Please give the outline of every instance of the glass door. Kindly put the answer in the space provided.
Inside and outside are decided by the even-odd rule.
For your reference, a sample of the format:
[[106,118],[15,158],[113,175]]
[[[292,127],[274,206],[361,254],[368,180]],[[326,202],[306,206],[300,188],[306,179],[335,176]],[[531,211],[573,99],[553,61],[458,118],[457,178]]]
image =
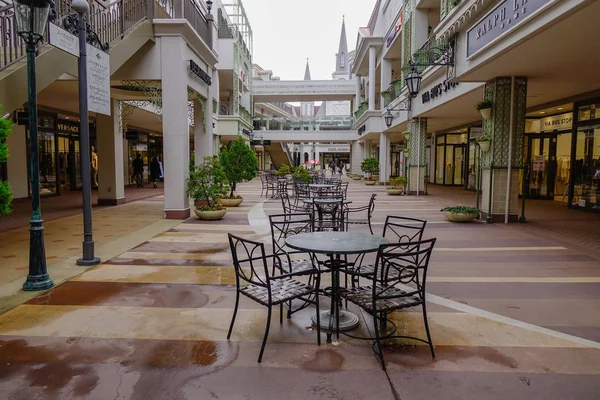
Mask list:
[[55,156],[55,147],[54,132],[45,132],[41,131],[38,132],[39,138],[39,152],[40,182],[40,195],[45,195],[56,194],[58,186]]
[[71,183],[69,171],[69,140],[67,136],[57,135],[57,148],[58,154],[57,158],[59,182],[60,190],[62,192],[71,190]]
[[465,159],[464,161],[465,145],[454,145],[454,151],[453,158],[454,156],[453,170],[453,180],[452,184],[457,185],[464,186],[464,181]]
[[556,169],[556,135],[550,136],[534,135],[530,135],[528,145],[529,157],[529,187],[528,198],[539,199],[554,199],[554,192]]
[[81,190],[82,188],[82,169],[80,153],[80,142],[78,138],[74,138],[71,136],[69,143],[69,153],[73,154],[74,162],[74,166],[71,177],[72,186],[74,189]]

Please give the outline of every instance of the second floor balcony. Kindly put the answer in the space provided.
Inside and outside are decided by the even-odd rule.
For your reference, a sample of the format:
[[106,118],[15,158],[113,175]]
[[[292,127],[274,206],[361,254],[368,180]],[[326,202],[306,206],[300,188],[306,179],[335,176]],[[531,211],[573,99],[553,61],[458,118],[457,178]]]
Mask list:
[[315,117],[276,118],[254,118],[254,130],[301,131],[309,130],[312,131],[326,131],[351,130],[354,120],[353,116],[319,116]]

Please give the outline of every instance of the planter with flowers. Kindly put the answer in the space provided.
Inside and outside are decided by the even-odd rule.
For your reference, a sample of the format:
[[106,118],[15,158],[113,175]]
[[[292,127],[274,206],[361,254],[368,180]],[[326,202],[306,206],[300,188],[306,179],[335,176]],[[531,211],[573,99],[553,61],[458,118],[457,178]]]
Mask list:
[[484,134],[475,139],[477,140],[476,141],[480,147],[483,152],[488,152],[490,148],[491,138],[492,137],[488,134]]
[[474,207],[470,207],[460,205],[456,206],[443,208],[442,211],[447,219],[452,222],[470,222],[477,218],[480,212],[480,210]]
[[390,178],[389,183],[390,181],[390,185],[386,187],[386,192],[390,195],[401,195],[403,194],[405,190],[405,186],[407,182],[407,178],[405,177],[396,177],[394,178]]

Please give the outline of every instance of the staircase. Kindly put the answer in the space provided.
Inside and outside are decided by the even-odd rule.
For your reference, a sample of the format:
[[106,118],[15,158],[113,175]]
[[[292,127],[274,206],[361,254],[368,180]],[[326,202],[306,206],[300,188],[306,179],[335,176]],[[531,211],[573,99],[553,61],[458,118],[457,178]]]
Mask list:
[[[147,42],[153,38],[152,18],[172,18],[173,9],[171,0],[119,0],[106,6],[97,0],[91,0],[90,12],[87,16],[88,24],[97,35],[98,43],[109,44],[111,75],[120,67]],[[6,4],[8,0],[0,0],[0,103],[3,107],[3,112],[10,112],[23,106],[27,99],[27,75],[26,46],[17,34],[14,19],[14,9],[12,4]],[[36,76],[38,93],[60,78],[64,74],[78,77],[77,58],[47,44],[48,40],[48,28],[38,48],[38,54],[36,58]],[[66,17],[73,14],[71,7],[71,0],[58,0],[51,12],[50,20],[64,29]]]
[[292,163],[287,151],[286,153],[283,148],[284,144],[282,143],[275,143],[264,147],[266,151],[268,151],[271,157],[271,161],[277,170],[282,164],[286,164],[291,167]]

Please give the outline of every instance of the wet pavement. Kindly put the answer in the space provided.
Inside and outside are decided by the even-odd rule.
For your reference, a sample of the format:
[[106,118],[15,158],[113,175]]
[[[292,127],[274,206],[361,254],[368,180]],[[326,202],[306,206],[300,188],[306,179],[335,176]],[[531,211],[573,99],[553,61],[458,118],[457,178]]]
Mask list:
[[[412,400],[521,399],[592,400],[600,398],[600,255],[590,245],[582,249],[567,240],[550,239],[520,225],[453,224],[446,222],[438,210],[449,202],[449,196],[389,197],[383,188],[352,181],[348,192],[354,206],[366,204],[373,190],[378,193],[374,222],[375,234],[381,232],[386,214],[427,218],[426,236],[438,238],[430,266],[428,285],[428,314],[437,356],[432,359],[426,346],[400,341],[385,348],[388,373],[382,371],[369,343],[343,337],[339,343],[318,345],[310,320],[315,308],[308,308],[279,323],[279,310],[276,306],[262,364],[256,364],[266,320],[266,309],[248,298],[242,298],[231,341],[225,339],[235,299],[235,278],[226,235],[227,231],[251,239],[268,241],[264,229],[267,214],[281,213],[281,202],[259,198],[259,182],[240,185],[244,201],[239,208],[230,208],[222,221],[206,223],[192,218],[0,316],[0,399],[160,399],[393,399]],[[419,308],[392,314],[392,318],[404,334],[425,336]],[[354,334],[367,334],[372,323],[368,316],[351,307],[361,320]],[[368,228],[354,225],[350,230],[366,232]]]

